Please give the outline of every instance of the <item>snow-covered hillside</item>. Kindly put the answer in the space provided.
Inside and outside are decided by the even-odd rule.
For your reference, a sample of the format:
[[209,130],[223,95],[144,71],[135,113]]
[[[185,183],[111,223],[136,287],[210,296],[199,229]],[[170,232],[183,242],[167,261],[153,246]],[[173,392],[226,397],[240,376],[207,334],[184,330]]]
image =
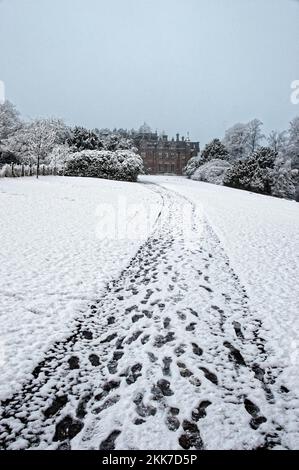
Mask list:
[[[0,186],[1,215],[5,223],[1,229],[1,323],[4,357],[1,377],[2,397],[7,397],[0,423],[0,448],[11,449],[259,449],[299,449],[298,315],[299,243],[299,207],[297,203],[187,180],[181,177],[142,176],[139,185],[98,180],[55,178],[4,181]],[[115,237],[115,226],[122,232]]]

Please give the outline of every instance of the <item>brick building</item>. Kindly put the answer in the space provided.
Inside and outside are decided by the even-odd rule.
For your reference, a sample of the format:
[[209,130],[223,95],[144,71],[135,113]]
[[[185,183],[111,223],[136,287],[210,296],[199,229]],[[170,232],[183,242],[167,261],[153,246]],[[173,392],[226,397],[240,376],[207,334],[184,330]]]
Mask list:
[[166,174],[183,175],[183,169],[191,158],[198,155],[200,148],[199,142],[191,142],[189,138],[182,137],[181,139],[178,133],[175,140],[173,137],[170,141],[167,135],[163,135],[159,136],[157,132],[153,133],[145,123],[138,132],[134,132],[132,137],[143,159],[145,167],[147,173],[152,174]]

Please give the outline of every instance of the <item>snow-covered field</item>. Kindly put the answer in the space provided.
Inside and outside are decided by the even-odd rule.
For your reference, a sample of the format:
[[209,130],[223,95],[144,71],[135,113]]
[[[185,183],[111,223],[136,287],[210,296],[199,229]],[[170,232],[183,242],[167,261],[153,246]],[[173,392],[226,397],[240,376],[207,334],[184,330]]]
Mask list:
[[[15,389],[21,388],[5,405],[5,414],[0,421],[0,448],[79,449],[214,449],[299,448],[298,312],[299,246],[299,204],[175,177],[142,176],[139,185],[86,179],[45,178],[40,180],[11,180],[0,182],[0,199],[2,219],[0,254],[1,258],[1,332],[4,353],[1,372],[2,397],[10,397]],[[128,240],[120,240],[111,233],[116,222],[121,230],[128,223]]]
[[[54,177],[41,177],[38,182],[35,178],[9,179],[0,179],[0,211],[1,215],[0,246],[0,397],[3,398],[10,394],[25,381],[50,345],[68,335],[73,328],[73,320],[88,308],[109,280],[117,277],[137,250],[147,230],[151,229],[161,204],[160,197],[140,185],[102,180]],[[150,219],[146,220],[140,210],[140,205],[151,206]],[[130,238],[123,234],[114,237],[114,228],[128,231]],[[114,221],[118,216],[121,221],[118,228]]]

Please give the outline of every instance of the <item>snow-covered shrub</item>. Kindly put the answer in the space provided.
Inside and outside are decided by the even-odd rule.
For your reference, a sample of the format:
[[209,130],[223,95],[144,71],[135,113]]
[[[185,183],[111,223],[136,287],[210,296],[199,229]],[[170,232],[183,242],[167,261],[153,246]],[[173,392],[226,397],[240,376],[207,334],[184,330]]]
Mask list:
[[222,185],[225,174],[231,167],[231,165],[229,162],[222,160],[215,159],[210,161],[199,167],[191,177],[192,180],[201,181],[219,185]]
[[222,142],[218,139],[214,139],[213,141],[206,145],[201,155],[201,160],[202,164],[216,159],[219,160],[229,160],[229,155],[228,151]]
[[14,165],[13,168],[13,176],[16,177],[22,177],[23,173],[23,170],[21,165]]
[[23,165],[15,165],[7,164],[3,166],[0,173],[1,175],[1,177],[21,177],[23,173],[22,166]]
[[202,161],[201,161],[200,157],[196,156],[198,157],[192,157],[188,162],[186,166],[183,170],[183,174],[189,178],[193,175],[196,170],[202,165]]
[[140,156],[130,151],[124,150],[119,150],[115,152],[107,151],[84,150],[84,151],[73,153],[70,157],[65,166],[65,170],[64,175],[69,176],[93,177],[129,181],[136,181],[138,176],[142,172],[143,166],[143,162]]
[[143,161],[141,157],[137,154],[129,150],[117,150],[114,154],[116,161],[117,171],[116,175],[118,179],[122,179],[130,181],[136,181],[139,174],[143,172]]
[[0,176],[3,177],[12,177],[12,169],[11,165],[7,164],[6,164],[1,168],[0,172]]
[[[24,165],[26,164],[11,165],[5,164],[0,170],[0,177],[19,177],[36,176],[37,172],[37,165]],[[53,167],[48,165],[40,165],[40,176],[53,175],[63,175],[63,167],[57,167],[55,172]]]

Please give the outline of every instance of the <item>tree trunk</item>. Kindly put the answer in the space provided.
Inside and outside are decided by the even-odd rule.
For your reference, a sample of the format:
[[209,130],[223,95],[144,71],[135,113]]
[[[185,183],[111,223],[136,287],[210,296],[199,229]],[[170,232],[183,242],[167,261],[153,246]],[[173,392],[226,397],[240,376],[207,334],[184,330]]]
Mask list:
[[40,157],[38,154],[37,163],[37,176],[36,174],[37,179],[39,178],[40,164]]

